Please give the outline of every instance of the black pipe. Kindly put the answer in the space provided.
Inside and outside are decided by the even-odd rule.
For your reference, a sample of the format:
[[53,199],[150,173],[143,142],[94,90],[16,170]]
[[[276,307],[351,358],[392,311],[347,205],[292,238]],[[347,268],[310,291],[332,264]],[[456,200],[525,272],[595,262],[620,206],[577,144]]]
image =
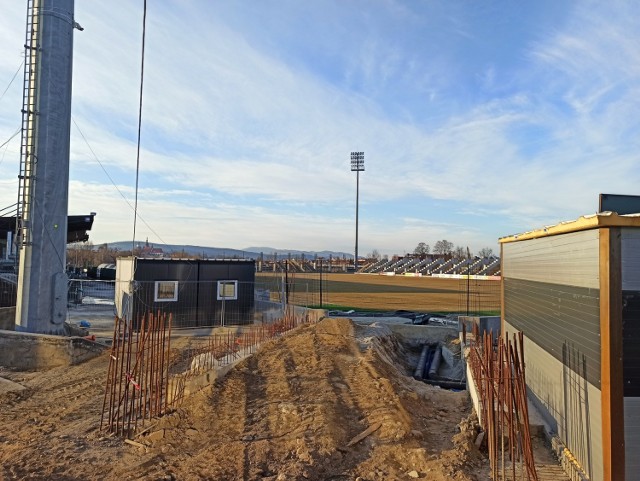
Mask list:
[[435,351],[434,349],[430,347],[429,350],[425,364],[425,366],[422,378],[424,379],[428,379],[430,367],[433,360],[434,359]]
[[424,382],[431,385],[436,385],[442,388],[449,389],[455,389],[466,390],[466,383],[464,382],[455,381],[439,380],[423,379],[423,383]]
[[424,344],[420,355],[416,369],[414,375],[414,379],[422,379],[424,375],[426,361],[428,357],[429,353],[429,346],[426,344]]
[[438,345],[435,351],[432,363],[428,371],[428,378],[432,378],[436,377],[441,363],[442,355],[441,346]]

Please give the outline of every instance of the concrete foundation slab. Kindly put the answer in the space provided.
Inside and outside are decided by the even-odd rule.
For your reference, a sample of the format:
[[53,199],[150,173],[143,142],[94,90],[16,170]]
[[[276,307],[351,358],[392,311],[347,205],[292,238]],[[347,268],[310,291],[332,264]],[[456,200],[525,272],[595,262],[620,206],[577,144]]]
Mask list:
[[456,327],[449,327],[426,325],[418,325],[408,324],[406,318],[394,317],[353,317],[352,320],[355,324],[364,325],[369,325],[375,323],[381,324],[386,326],[395,334],[400,336],[405,340],[428,342],[445,342],[453,338],[458,338],[458,331]]
[[0,330],[8,330],[12,331],[15,330],[15,317],[16,307],[5,307],[0,309]]
[[7,331],[0,331],[0,365],[21,370],[44,370],[56,367],[78,364],[97,356],[108,347],[79,337],[71,337]]
[[248,350],[239,355],[239,358],[232,362],[223,366],[218,366],[195,375],[192,375],[188,372],[178,376],[173,377],[169,380],[168,393],[169,403],[174,403],[178,397],[183,399],[213,384],[216,380],[224,377],[240,362],[252,354]]

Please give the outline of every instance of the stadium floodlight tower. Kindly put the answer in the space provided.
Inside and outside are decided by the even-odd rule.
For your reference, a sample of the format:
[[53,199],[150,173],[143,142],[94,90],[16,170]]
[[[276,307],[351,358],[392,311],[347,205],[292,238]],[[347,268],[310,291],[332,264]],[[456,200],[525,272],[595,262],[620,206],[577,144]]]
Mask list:
[[62,334],[67,310],[67,294],[66,257],[71,109],[73,29],[83,30],[74,20],[74,0],[27,0],[27,9],[23,103],[22,114],[22,135],[17,218],[17,247],[19,256],[18,287],[16,309],[16,330],[39,333]]
[[364,152],[351,152],[351,171],[356,171],[356,207],[355,230],[355,249],[354,266],[356,272],[358,268],[358,228],[359,206],[359,173],[365,170],[364,163]]

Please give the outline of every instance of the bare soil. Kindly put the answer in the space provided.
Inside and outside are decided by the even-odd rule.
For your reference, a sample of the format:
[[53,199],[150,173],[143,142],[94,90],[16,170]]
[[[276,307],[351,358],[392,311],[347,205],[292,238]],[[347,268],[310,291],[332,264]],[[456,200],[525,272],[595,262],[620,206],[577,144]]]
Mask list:
[[108,354],[77,366],[30,373],[8,371],[0,368],[0,375],[27,387],[23,392],[0,394],[0,479],[114,480],[118,479],[241,480],[369,480],[489,480],[488,460],[474,446],[476,430],[467,393],[442,390],[409,378],[411,367],[405,363],[411,354],[383,327],[360,327],[345,319],[326,319],[315,325],[304,326],[263,345],[256,354],[244,360],[215,385],[190,397],[175,411],[147,424],[148,432],[133,439],[146,447],[134,447],[99,430],[104,382],[108,363]]

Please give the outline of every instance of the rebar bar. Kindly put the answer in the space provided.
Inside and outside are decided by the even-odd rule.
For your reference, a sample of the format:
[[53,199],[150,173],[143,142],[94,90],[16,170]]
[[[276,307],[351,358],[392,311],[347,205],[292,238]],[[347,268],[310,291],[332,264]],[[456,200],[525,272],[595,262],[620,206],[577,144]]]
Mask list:
[[[171,353],[172,315],[159,312],[142,315],[137,320],[115,318],[110,358],[106,376],[100,427],[117,435],[130,436],[138,431],[139,423],[142,428],[146,420],[168,412],[179,405],[184,400],[187,379],[201,371],[232,363],[243,356],[255,353],[260,345],[267,340],[281,336],[286,332],[308,322],[308,317],[300,318],[288,313],[282,318],[268,325],[255,325],[235,333],[229,330],[212,335],[200,348],[188,348],[181,352]],[[187,361],[191,367],[187,372],[170,374],[173,365]]]
[[104,394],[100,428],[106,429],[115,434],[128,436],[137,431],[139,421],[143,425],[146,418],[150,419],[168,410],[168,386],[170,351],[170,333],[172,318],[160,313],[156,315],[150,314],[141,317],[135,326],[133,320],[116,318]]
[[524,362],[524,345],[522,333],[514,336],[513,343],[507,338],[499,337],[495,343],[492,334],[484,333],[480,335],[477,325],[473,325],[470,346],[469,361],[471,373],[475,383],[480,401],[479,412],[479,420],[486,436],[488,453],[491,465],[491,475],[493,479],[507,479],[508,461],[510,462],[510,478],[516,480],[516,466],[520,463],[519,469],[522,479],[526,476],[529,481],[537,481],[528,415]]

